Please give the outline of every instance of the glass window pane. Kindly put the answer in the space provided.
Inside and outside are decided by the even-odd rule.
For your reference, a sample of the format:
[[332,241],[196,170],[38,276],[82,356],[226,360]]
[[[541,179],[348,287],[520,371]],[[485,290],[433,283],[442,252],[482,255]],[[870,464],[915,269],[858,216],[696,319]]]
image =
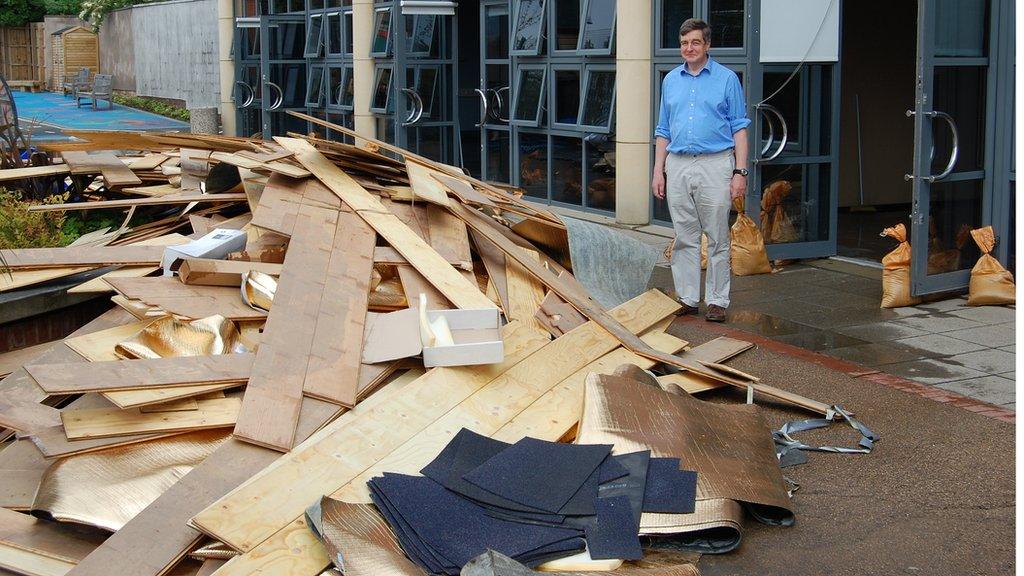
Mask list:
[[320,56],[322,44],[322,31],[323,19],[321,15],[311,16],[307,32],[304,56],[308,58],[315,58]]
[[578,138],[553,136],[551,152],[552,176],[552,200],[582,206],[582,140]]
[[372,101],[371,108],[375,111],[383,113],[389,109],[390,100],[392,69],[389,67],[379,67],[376,73],[374,94]]
[[[795,146],[800,144],[801,127],[800,122],[800,95],[804,71],[802,70],[779,91],[783,84],[791,75],[793,71],[765,72],[763,78],[764,94],[773,96],[766,103],[780,111],[786,123],[788,138],[788,142]],[[774,143],[772,149],[767,152],[771,154],[782,138],[782,128],[775,116],[766,113],[762,115],[762,138],[766,140],[772,132],[768,124],[770,115],[774,133]]]
[[487,165],[486,178],[490,181],[505,183],[511,183],[510,160],[510,131],[487,130],[486,135]]
[[272,0],[271,8],[273,14],[282,14],[288,12],[288,0]]
[[556,33],[555,50],[576,50],[580,31],[580,22],[581,0],[555,0],[555,25]]
[[[953,172],[980,170],[984,168],[986,112],[986,85],[987,67],[936,67],[934,75],[933,100],[933,109],[951,115],[957,127],[959,139],[959,153]],[[952,133],[947,123],[940,118],[934,118],[931,123],[933,139],[931,174],[939,174],[948,163],[953,146]]]
[[600,50],[605,51],[610,50],[614,29],[616,5],[616,0],[590,0],[587,4],[587,13],[584,17],[580,45],[580,50]]
[[419,70],[419,76],[416,89],[423,102],[423,118],[430,118],[432,114],[436,97],[438,75],[439,69],[435,67],[423,68]]
[[512,107],[509,75],[510,65],[506,64],[488,64],[486,70],[485,89],[489,90],[490,106],[487,122],[491,123],[494,121],[507,122]]
[[586,171],[587,190],[586,203],[588,207],[597,209],[615,211],[615,146],[612,141],[605,144],[586,144],[586,159],[585,163]]
[[537,122],[539,114],[539,109],[542,103],[545,74],[545,69],[527,69],[520,71],[520,79],[515,110],[515,120],[531,122]]
[[541,44],[540,38],[544,22],[545,10],[545,0],[519,0],[517,18],[513,35],[513,50],[537,54]]
[[305,22],[281,22],[269,28],[269,49],[274,58],[285,59],[302,59],[305,39]]
[[766,243],[783,243],[827,240],[831,206],[830,187],[830,164],[790,165],[765,165],[761,167],[762,180],[761,229]]
[[987,57],[988,8],[989,2],[985,0],[936,0],[935,11],[935,56],[960,57]]
[[744,47],[744,0],[709,0],[709,12],[708,23],[712,30],[712,48]]
[[435,15],[417,15],[412,18],[407,17],[406,20],[407,35],[406,46],[410,56],[418,56],[423,57],[435,55],[433,51],[437,18]]
[[982,226],[982,214],[983,180],[971,180],[958,182],[940,182],[930,185],[928,263],[927,270],[929,275],[971,269],[980,257],[980,252],[970,235],[970,230]]
[[322,65],[316,65],[311,67],[308,80],[306,104],[313,107],[322,107],[324,68]]
[[343,69],[337,66],[333,66],[329,68],[327,79],[328,91],[327,97],[329,106],[341,105],[341,93],[343,78]]
[[607,70],[590,71],[587,77],[588,84],[585,93],[585,100],[583,108],[583,117],[581,121],[581,125],[594,127],[609,126],[613,109],[613,104],[615,92],[615,71]]
[[545,134],[519,133],[519,143],[519,184],[528,196],[547,200],[547,183],[548,139]]
[[332,55],[340,55],[342,52],[342,39],[341,16],[339,13],[327,14],[327,39],[328,53]]
[[577,125],[580,100],[580,70],[554,70],[554,123]]
[[384,56],[388,55],[390,47],[391,11],[389,9],[376,12],[375,31],[372,41],[371,50],[371,55]]
[[486,58],[493,59],[501,59],[508,58],[509,40],[509,32],[508,30],[509,20],[507,8],[503,7],[488,6],[486,19]]
[[280,94],[273,87],[269,89],[273,91],[268,95],[272,98],[282,97],[282,108],[297,108],[305,106],[307,82],[305,64],[293,63],[295,64],[270,64],[270,80],[280,88]]
[[345,67],[344,86],[342,90],[341,105],[345,107],[352,107],[354,103],[354,75],[352,66]]
[[324,0],[309,0],[309,6],[308,10],[318,10],[324,8]]
[[345,28],[344,37],[345,48],[344,53],[348,55],[352,54],[354,50],[353,37],[354,34],[353,29],[353,12],[345,12],[343,16]]

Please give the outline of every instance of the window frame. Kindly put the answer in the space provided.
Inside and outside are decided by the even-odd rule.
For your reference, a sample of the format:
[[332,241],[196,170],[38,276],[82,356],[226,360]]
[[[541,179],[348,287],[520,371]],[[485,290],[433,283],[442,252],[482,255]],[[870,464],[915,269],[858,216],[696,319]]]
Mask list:
[[557,95],[556,90],[557,84],[555,81],[555,75],[560,71],[576,71],[579,75],[579,96],[581,104],[582,102],[584,70],[583,72],[584,65],[581,63],[554,63],[550,65],[550,74],[552,82],[550,83],[548,96],[550,104],[549,109],[550,114],[549,117],[549,125],[554,128],[564,130],[577,130],[579,125],[580,118],[579,113],[580,108],[577,105],[576,122],[572,123],[564,123],[558,122],[555,115],[556,99]]
[[[582,130],[589,132],[608,134],[612,132],[612,127],[615,121],[615,115],[617,99],[617,85],[618,77],[615,64],[589,64],[584,67],[583,83],[581,89],[580,106],[577,126]],[[614,74],[615,79],[608,117],[607,125],[592,125],[584,124],[585,114],[590,86],[590,79],[593,72],[610,72]]]
[[[392,90],[394,79],[394,64],[390,63],[375,63],[373,89],[371,96],[369,111],[376,114],[386,115],[390,114],[392,105]],[[386,69],[389,73],[386,100],[383,108],[374,106],[376,102],[377,89],[380,83],[380,78]]]
[[[391,6],[375,8],[374,23],[373,33],[371,37],[371,44],[369,54],[370,57],[387,58],[391,56],[394,33],[393,27],[394,23],[393,11]],[[375,51],[374,46],[378,37],[378,32],[383,20],[379,20],[381,14],[385,14],[388,21],[388,34],[386,39],[384,51]]]
[[[325,58],[338,58],[344,56],[344,48],[345,44],[343,18],[342,11],[336,9],[324,13],[324,25],[323,29],[325,34],[324,43],[326,47],[325,54]],[[337,17],[339,32],[339,43],[341,45],[336,48],[330,40],[332,27],[331,22],[331,17]],[[338,51],[334,50],[338,47]]]
[[[305,106],[313,108],[319,108],[323,107],[324,95],[324,88],[327,66],[322,62],[310,63],[308,67],[307,76],[305,100]],[[318,67],[320,70],[320,75],[319,82],[320,88],[317,102],[310,99],[311,90],[314,85],[316,75],[314,72]]]
[[[303,58],[320,58],[324,51],[325,43],[324,31],[326,22],[324,13],[308,14],[306,25],[306,34]],[[319,20],[320,24],[318,29],[315,50],[311,50],[310,43],[312,35],[311,29],[314,19]]]
[[[509,124],[522,127],[540,127],[541,119],[545,106],[548,72],[548,65],[544,63],[531,64],[519,64],[516,68],[515,91],[513,101],[513,106],[510,111]],[[521,93],[522,83],[528,71],[540,70],[542,73],[542,82],[540,87],[537,108],[533,120],[525,119],[517,119]]]
[[516,40],[518,33],[518,24],[521,7],[523,0],[515,0],[512,19],[510,22],[511,28],[509,52],[509,56],[539,56],[547,36],[546,32],[547,22],[549,14],[549,0],[538,0],[541,4],[541,9],[542,17],[536,33],[536,48],[532,50],[515,49]]
[[580,12],[578,16],[578,25],[577,40],[573,48],[565,49],[558,48],[557,28],[558,20],[558,8],[557,3],[561,0],[550,0],[552,5],[549,13],[551,32],[548,36],[550,44],[548,48],[550,54],[554,57],[573,57],[579,55],[578,51],[580,34],[582,31],[582,19],[585,0],[579,0]]
[[609,43],[607,48],[589,49],[583,49],[582,44],[586,36],[587,22],[587,16],[593,0],[583,0],[583,6],[580,21],[580,32],[578,38],[576,52],[581,55],[588,56],[606,56],[611,55],[615,52],[617,19],[617,5],[618,1],[628,1],[626,0],[614,0],[616,3],[616,8],[613,13]]
[[[340,93],[343,95],[347,85],[354,77],[354,64],[351,62],[345,62],[342,66],[342,74],[341,89]],[[351,104],[345,104],[343,98],[339,98],[338,103],[338,108],[343,111],[350,112],[354,111],[354,86],[353,89],[353,99]]]
[[417,29],[417,24],[421,18],[430,18],[433,22],[430,39],[426,52],[413,50],[416,40],[415,34],[411,35],[407,38],[407,47],[405,55],[409,57],[420,58],[429,58],[434,47],[438,33],[437,29],[438,25],[437,15],[431,14],[415,14],[413,17],[413,28],[414,34]]
[[[441,65],[436,64],[434,65],[420,65],[416,66],[414,77],[414,84],[413,88],[420,97],[424,104],[422,118],[429,119],[433,117],[433,110],[438,98],[439,84],[443,84]],[[429,95],[420,93],[422,74],[424,70],[432,70],[434,73],[434,80],[433,89]],[[426,105],[429,101],[429,107]]]

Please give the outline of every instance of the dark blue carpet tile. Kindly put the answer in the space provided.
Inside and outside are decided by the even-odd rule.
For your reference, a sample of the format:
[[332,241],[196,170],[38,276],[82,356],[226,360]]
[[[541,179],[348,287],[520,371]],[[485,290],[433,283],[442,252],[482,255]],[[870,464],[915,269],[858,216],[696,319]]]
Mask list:
[[693,513],[695,508],[697,473],[693,471],[679,469],[680,462],[678,458],[652,458],[649,465],[643,507],[643,512],[670,513]]
[[[371,489],[387,510],[390,523],[393,518],[408,539],[418,539],[420,544],[410,544],[406,551],[411,557],[415,554],[424,560],[418,563],[436,571],[428,557],[432,556],[441,559],[442,572],[457,575],[457,569],[476,556],[490,548],[528,564],[568,555],[582,548],[582,541],[577,530],[523,524],[501,520],[487,516],[482,508],[448,490],[429,478],[388,473],[370,481]],[[430,554],[423,554],[425,548]]]
[[597,504],[597,521],[586,529],[587,548],[592,559],[609,559],[640,560],[643,556],[638,533],[639,525],[635,522],[629,500],[625,495],[598,498]]
[[530,438],[525,438],[497,454],[473,470],[463,475],[463,479],[491,493],[521,504],[557,514],[610,453],[611,445],[577,445],[548,442]]

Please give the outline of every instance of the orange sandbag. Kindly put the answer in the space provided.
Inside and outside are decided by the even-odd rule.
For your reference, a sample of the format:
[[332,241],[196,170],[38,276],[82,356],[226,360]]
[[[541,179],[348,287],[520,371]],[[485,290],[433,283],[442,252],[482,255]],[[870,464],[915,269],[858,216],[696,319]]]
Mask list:
[[[700,257],[701,269],[706,271],[707,263],[707,237],[703,232],[701,236]],[[673,240],[664,248],[663,253],[664,258],[670,262],[672,259],[672,253],[675,241],[674,237]]]
[[983,228],[972,230],[971,234],[983,253],[972,270],[970,279],[968,305],[974,306],[1015,304],[1015,284],[1012,274],[1008,271],[990,254],[995,245],[995,236],[992,226],[987,226]]
[[744,211],[744,198],[740,197],[732,202],[738,214],[730,232],[731,240],[731,265],[733,274],[739,276],[771,273],[772,269],[767,257],[764,239],[755,223]]
[[910,278],[911,256],[911,247],[907,239],[906,227],[902,224],[898,224],[894,227],[887,228],[882,232],[883,236],[888,236],[898,241],[900,245],[882,258],[883,270],[883,294],[881,304],[881,308],[891,308],[917,305],[922,299],[911,296],[911,282]]
[[763,192],[761,202],[761,217],[762,235],[767,243],[776,244],[794,242],[799,239],[791,220],[781,204],[790,193],[792,189],[791,182],[784,180],[778,180],[767,186]]

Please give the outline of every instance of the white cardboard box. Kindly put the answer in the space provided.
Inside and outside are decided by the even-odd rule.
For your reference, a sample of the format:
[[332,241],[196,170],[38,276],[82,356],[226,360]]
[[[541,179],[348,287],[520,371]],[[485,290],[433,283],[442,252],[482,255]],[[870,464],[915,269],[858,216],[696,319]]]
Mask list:
[[422,354],[425,367],[480,365],[498,363],[504,361],[504,347],[500,332],[501,322],[498,309],[431,310],[427,312],[428,321],[434,321],[442,315],[448,323],[454,344],[446,346],[424,346],[420,334],[419,308],[410,308],[385,314],[369,313],[367,317],[367,337],[363,351],[362,362],[370,364],[416,356]]
[[247,241],[247,233],[241,230],[225,229],[218,228],[198,239],[182,245],[170,246],[165,249],[161,264],[164,276],[171,276],[179,261],[185,258],[200,258],[223,259],[230,253],[243,250]]

